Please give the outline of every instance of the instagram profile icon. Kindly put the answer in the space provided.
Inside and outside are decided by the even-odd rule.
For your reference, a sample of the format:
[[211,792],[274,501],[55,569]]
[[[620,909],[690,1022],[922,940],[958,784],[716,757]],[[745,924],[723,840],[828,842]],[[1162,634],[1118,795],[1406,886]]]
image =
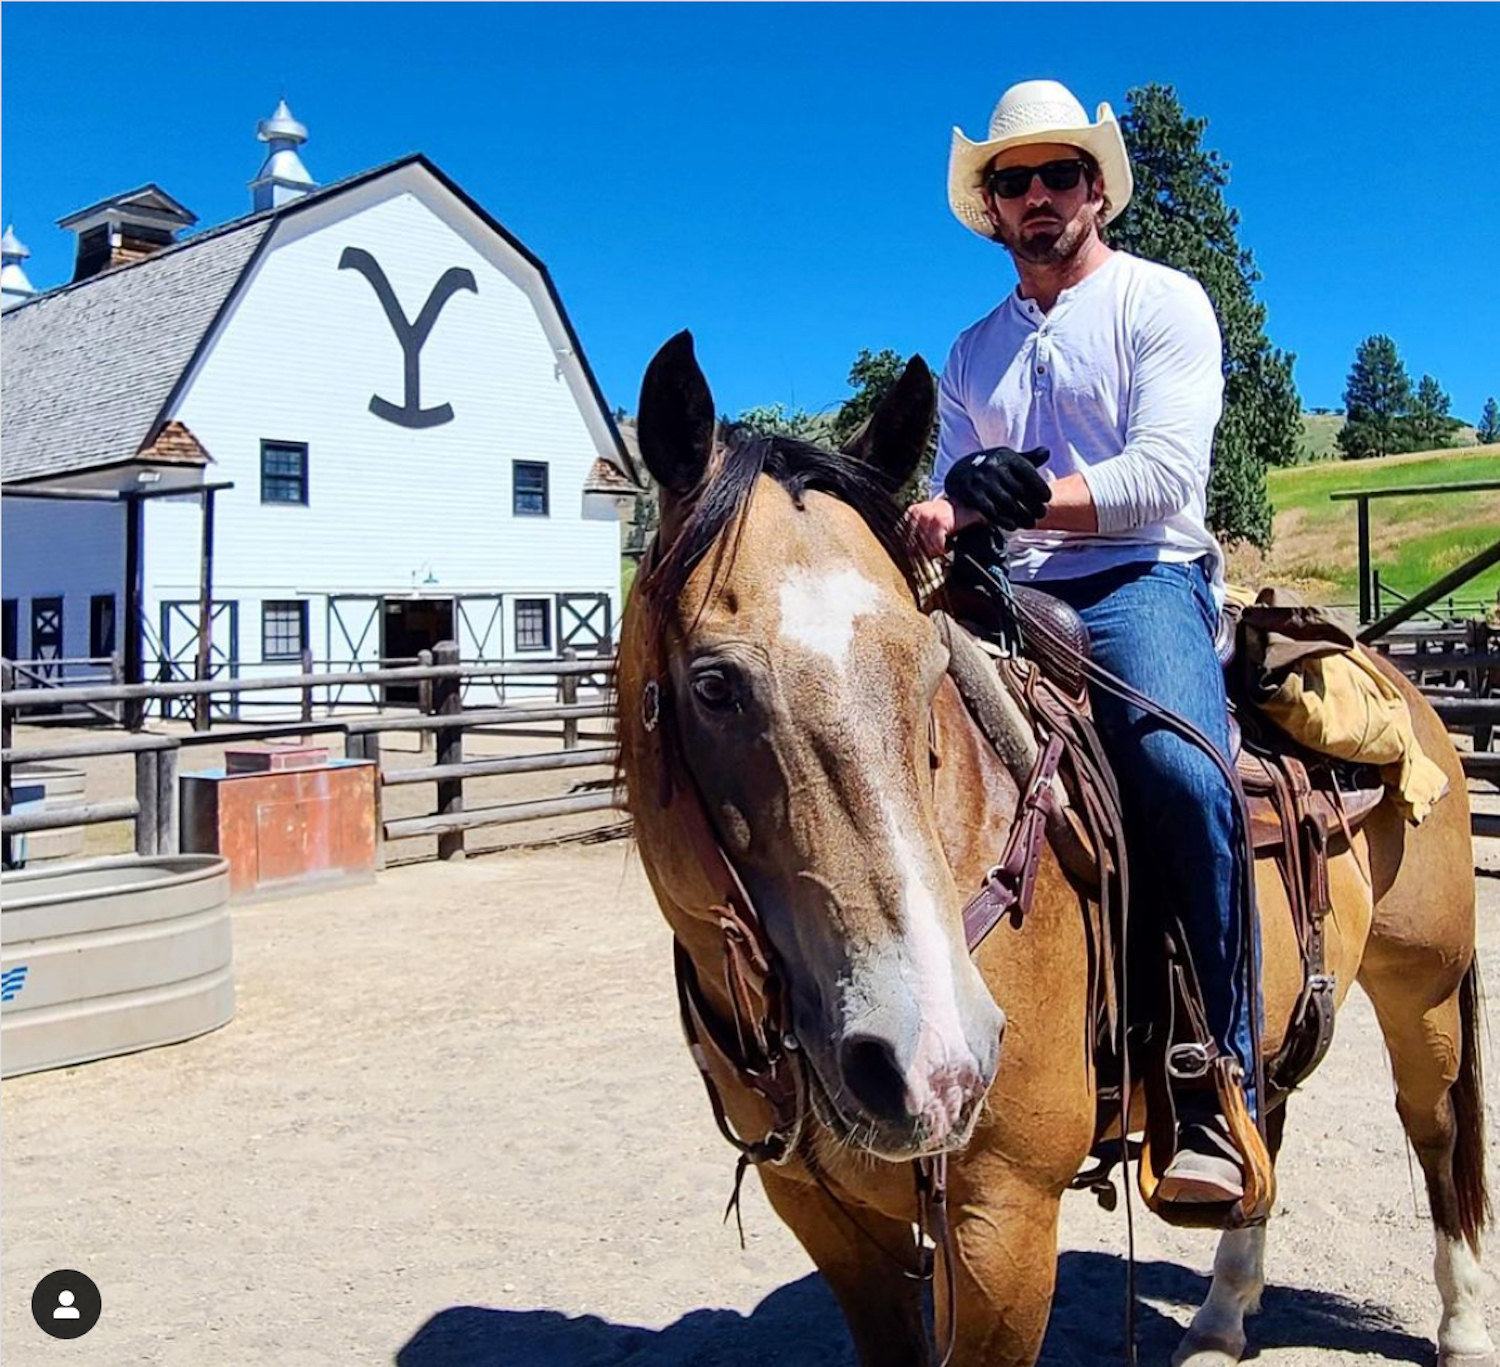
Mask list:
[[87,1334],[96,1324],[102,1311],[102,1300],[97,1285],[86,1274],[70,1269],[61,1269],[49,1273],[40,1280],[33,1292],[31,1303],[33,1317],[39,1328],[52,1337],[60,1339],[75,1339]]

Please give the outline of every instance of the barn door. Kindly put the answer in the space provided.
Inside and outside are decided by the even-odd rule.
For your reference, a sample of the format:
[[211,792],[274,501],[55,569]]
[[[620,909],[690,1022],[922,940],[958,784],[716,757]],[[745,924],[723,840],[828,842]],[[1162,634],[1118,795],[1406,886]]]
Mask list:
[[[384,599],[381,632],[381,653],[384,660],[403,660],[409,663],[425,651],[431,651],[441,642],[455,639],[454,601],[450,598],[393,598]],[[384,685],[383,696],[386,703],[416,706],[420,703],[421,692],[419,683],[396,682]]]
[[[164,600],[160,605],[160,643],[157,678],[160,682],[193,681],[196,675],[199,640],[199,600]],[[216,600],[212,603],[208,677],[238,677],[238,602]],[[212,699],[211,717],[236,719],[240,716],[239,695],[232,693]],[[162,701],[162,717],[190,720],[194,717],[194,700],[188,697]]]
[[[571,648],[582,658],[593,656],[608,657],[613,652],[611,602],[609,594],[560,594],[558,600],[559,650]],[[588,675],[579,677],[580,686],[603,690],[610,686],[608,675]]]
[[32,621],[31,648],[33,659],[38,662],[35,667],[36,682],[61,679],[62,667],[54,662],[62,659],[63,631],[63,599],[58,597],[32,599]]
[[[456,638],[462,660],[477,665],[500,664],[505,660],[504,619],[506,599],[503,594],[459,595],[456,601],[458,614]],[[506,699],[506,681],[502,678],[474,680],[466,677],[463,683],[462,700],[466,706],[486,706],[502,704]]]
[[[381,597],[367,595],[331,595],[327,600],[328,617],[326,639],[328,644],[329,670],[335,673],[355,672],[379,668],[382,662],[381,622]],[[330,688],[329,706],[365,706],[380,702],[379,685],[340,685]]]
[[609,594],[560,594],[558,600],[560,648],[574,648],[580,656],[609,654],[612,646],[611,600]]

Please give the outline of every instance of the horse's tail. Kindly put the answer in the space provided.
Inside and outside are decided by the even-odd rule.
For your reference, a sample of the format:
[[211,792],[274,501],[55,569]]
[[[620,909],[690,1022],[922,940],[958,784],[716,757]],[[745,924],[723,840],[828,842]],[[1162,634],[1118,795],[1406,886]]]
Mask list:
[[1481,988],[1477,953],[1460,984],[1460,1064],[1458,1076],[1450,1091],[1455,1128],[1452,1168],[1461,1234],[1477,1255],[1481,1232],[1493,1217],[1485,1170],[1483,1069],[1480,1042]]

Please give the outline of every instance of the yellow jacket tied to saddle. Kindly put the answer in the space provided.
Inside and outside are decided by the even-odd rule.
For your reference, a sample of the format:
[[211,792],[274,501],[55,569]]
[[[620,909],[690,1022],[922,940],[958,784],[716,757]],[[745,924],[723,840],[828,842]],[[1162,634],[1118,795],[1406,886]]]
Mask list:
[[1387,789],[1411,824],[1419,824],[1448,789],[1447,775],[1421,750],[1404,697],[1357,645],[1353,634],[1325,610],[1304,604],[1282,589],[1266,588],[1257,593],[1231,586],[1226,595],[1240,616],[1240,667],[1249,695],[1260,712],[1304,747],[1333,757],[1376,766]]

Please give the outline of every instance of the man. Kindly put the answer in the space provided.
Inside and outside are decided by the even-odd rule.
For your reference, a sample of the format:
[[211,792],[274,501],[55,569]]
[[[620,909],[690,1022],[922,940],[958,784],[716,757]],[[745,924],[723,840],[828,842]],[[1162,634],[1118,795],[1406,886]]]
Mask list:
[[[1223,407],[1222,346],[1215,314],[1202,288],[1186,275],[1110,248],[1103,229],[1129,203],[1133,179],[1119,126],[1106,103],[1093,123],[1068,89],[1052,81],[1028,81],[1007,89],[992,115],[989,139],[975,143],[955,128],[949,176],[950,205],[961,223],[1008,249],[1019,275],[1019,287],[955,341],[939,390],[940,438],[931,499],[910,509],[910,526],[927,554],[940,556],[954,534],[980,522],[1006,534],[1006,566],[1011,579],[1034,583],[1077,608],[1089,628],[1094,659],[1143,693],[1187,718],[1228,755],[1226,691],[1212,642],[1222,590],[1222,553],[1205,523],[1212,438]],[[1184,924],[1218,1048],[1237,1058],[1250,1078],[1250,1009],[1238,967],[1246,918],[1236,903],[1232,794],[1220,769],[1194,745],[1101,692],[1094,697],[1095,715],[1123,791],[1134,900],[1177,911]],[[1186,1097],[1177,1156],[1162,1178],[1162,1200],[1227,1202],[1244,1194],[1240,1160],[1215,1102]]]

